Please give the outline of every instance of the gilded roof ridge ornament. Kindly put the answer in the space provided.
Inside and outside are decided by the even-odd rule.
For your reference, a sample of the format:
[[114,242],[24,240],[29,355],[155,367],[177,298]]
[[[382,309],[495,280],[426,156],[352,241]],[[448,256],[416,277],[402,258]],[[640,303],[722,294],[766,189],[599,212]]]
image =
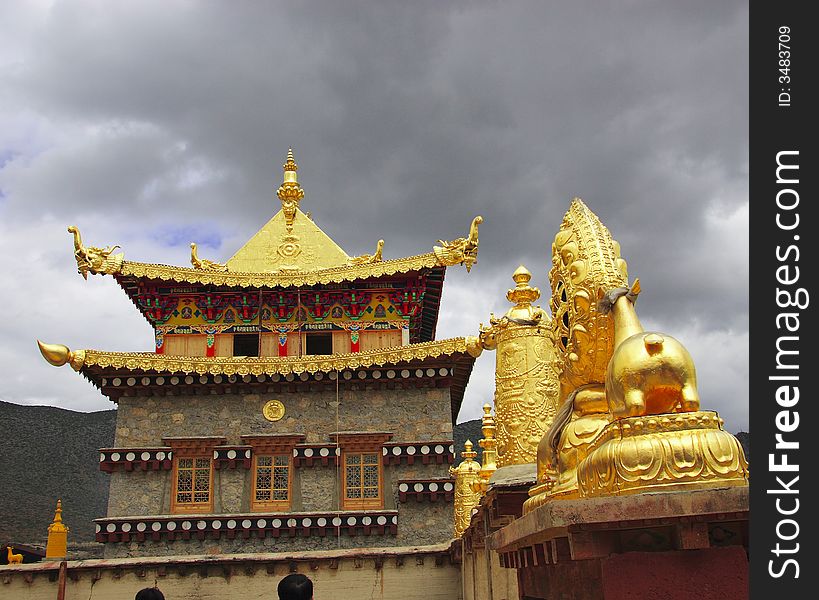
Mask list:
[[464,238],[458,238],[450,242],[442,240],[437,240],[441,246],[434,246],[433,249],[436,256],[442,265],[448,265],[463,264],[469,273],[473,264],[477,262],[478,244],[478,227],[483,221],[482,216],[478,215],[473,220],[470,226],[468,237]]
[[289,148],[286,161],[283,165],[284,175],[283,182],[277,191],[277,195],[282,204],[282,209],[285,215],[287,231],[292,232],[293,224],[300,202],[304,197],[304,191],[298,182],[298,178],[297,174],[298,166],[294,159],[292,148]]
[[37,343],[41,353],[45,360],[52,365],[58,367],[69,363],[75,371],[79,371],[85,363],[85,350],[71,351],[67,346],[59,344],[47,344],[37,339]]
[[191,249],[191,263],[194,269],[201,270],[227,272],[228,270],[227,265],[205,259],[199,259],[197,248],[197,244],[192,241],[190,245]]
[[109,246],[102,248],[92,246],[86,247],[83,244],[80,232],[77,226],[72,225],[67,227],[67,231],[73,235],[74,247],[74,254],[77,264],[79,273],[87,280],[87,276],[89,272],[93,274],[114,274],[120,271],[123,261],[124,253],[120,253],[112,255],[114,251],[120,247],[119,245]]
[[375,254],[364,254],[351,258],[347,263],[351,265],[360,265],[374,263],[383,261],[382,253],[384,244],[384,240],[380,239],[377,243]]

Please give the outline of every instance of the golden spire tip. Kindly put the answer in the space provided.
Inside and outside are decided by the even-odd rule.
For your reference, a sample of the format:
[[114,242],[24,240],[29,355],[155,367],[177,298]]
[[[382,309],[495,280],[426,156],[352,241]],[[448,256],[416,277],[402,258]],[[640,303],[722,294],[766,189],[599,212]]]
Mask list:
[[291,171],[297,171],[298,168],[295,162],[294,156],[292,148],[289,148],[288,151],[286,161],[283,166],[284,172]]
[[513,273],[512,278],[519,286],[523,286],[531,280],[532,274],[525,266],[521,264]]

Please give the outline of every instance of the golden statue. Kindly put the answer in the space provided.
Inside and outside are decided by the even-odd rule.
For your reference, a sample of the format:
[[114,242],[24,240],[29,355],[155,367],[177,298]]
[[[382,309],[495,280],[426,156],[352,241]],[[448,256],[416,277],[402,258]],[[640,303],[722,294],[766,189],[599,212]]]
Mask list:
[[23,564],[23,555],[18,553],[13,552],[13,548],[10,544],[7,548],[7,561],[9,565],[14,564]]
[[747,485],[748,473],[747,463],[738,440],[722,429],[723,422],[715,412],[700,411],[695,369],[691,356],[681,343],[665,333],[643,331],[634,306],[640,287],[638,279],[628,288],[626,264],[609,232],[578,198],[573,201],[553,244],[551,279],[553,321],[562,363],[562,403],[549,430],[538,445],[538,482],[524,506],[525,513],[550,500],[720,486]]
[[480,326],[480,339],[483,349],[496,349],[495,392],[494,401],[497,420],[498,467],[536,462],[538,444],[550,426],[559,402],[559,373],[551,318],[539,307],[531,304],[540,297],[540,290],[529,285],[531,274],[522,264],[512,275],[517,287],[507,291],[507,299],[514,305],[499,319],[491,315],[489,327]]
[[481,465],[473,459],[478,455],[472,449],[474,444],[468,439],[464,444],[465,450],[460,454],[464,460],[455,468],[450,467],[449,471],[451,476],[455,478],[454,503],[454,533],[456,538],[460,538],[465,530],[469,527],[473,510],[479,503],[481,495],[473,490],[473,485],[478,481]]
[[113,274],[119,272],[123,262],[124,254],[119,253],[112,256],[112,252],[121,246],[116,245],[104,248],[94,247],[85,247],[82,242],[81,235],[78,227],[72,225],[67,228],[68,232],[73,234],[75,251],[74,255],[77,262],[78,272],[86,279],[89,272],[93,274]]
[[665,333],[644,331],[637,317],[633,302],[640,285],[636,281],[630,293],[621,288],[608,295],[601,304],[605,312],[610,305],[615,331],[615,350],[608,366],[605,387],[609,413],[613,419],[595,440],[592,449],[577,469],[578,485],[582,496],[617,495],[659,490],[747,485],[748,469],[742,448],[736,438],[722,429],[723,422],[715,412],[701,411],[694,364],[690,354],[680,342]]
[[201,270],[227,272],[229,268],[224,264],[204,259],[199,259],[197,248],[197,244],[192,242],[190,245],[191,249],[191,263],[194,269]]
[[382,255],[384,240],[378,240],[375,253],[371,255],[369,254],[363,254],[359,256],[353,257],[347,262],[352,265],[360,265],[380,262],[383,260]]
[[469,234],[467,238],[458,238],[450,242],[439,240],[438,241],[441,246],[434,246],[433,251],[441,264],[449,266],[457,264],[464,264],[468,273],[473,264],[477,262],[478,242],[478,226],[484,219],[479,215],[474,218],[470,226]]
[[[599,310],[598,302],[610,290],[624,286],[627,281],[627,266],[620,256],[620,248],[608,230],[580,199],[574,198],[552,243],[552,265],[549,275],[552,292],[550,303],[553,318],[552,323],[559,363],[561,389],[559,406],[550,429],[538,445],[538,486],[532,490],[534,495],[548,491],[555,495],[577,496],[576,468],[585,456],[589,444],[609,422],[604,384],[606,369],[613,350],[614,330],[610,317]],[[559,470],[554,456],[563,457]]]

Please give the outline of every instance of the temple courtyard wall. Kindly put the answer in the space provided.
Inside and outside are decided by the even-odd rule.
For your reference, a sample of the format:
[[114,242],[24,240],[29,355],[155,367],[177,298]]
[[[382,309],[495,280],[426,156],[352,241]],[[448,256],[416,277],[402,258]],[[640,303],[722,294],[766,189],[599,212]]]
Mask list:
[[385,600],[459,600],[461,596],[459,565],[451,564],[446,544],[437,546],[360,551],[338,550],[326,552],[303,552],[293,556],[285,553],[250,555],[170,557],[160,560],[154,558],[68,561],[62,576],[59,561],[0,567],[0,597],[18,600],[54,600],[63,580],[65,600],[120,600],[134,597],[137,590],[157,585],[168,600],[269,600],[276,597],[276,585],[288,573],[303,573],[313,581],[316,599],[355,600],[366,598]]

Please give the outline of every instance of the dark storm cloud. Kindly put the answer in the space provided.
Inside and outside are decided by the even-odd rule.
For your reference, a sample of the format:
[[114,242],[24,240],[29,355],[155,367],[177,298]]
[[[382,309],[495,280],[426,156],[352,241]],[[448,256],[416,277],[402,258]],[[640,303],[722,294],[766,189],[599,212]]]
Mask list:
[[[185,243],[169,249],[164,234],[199,236],[213,259],[227,259],[279,207],[275,196],[287,147],[293,145],[306,194],[303,207],[350,254],[370,252],[383,236],[387,259],[425,251],[437,240],[464,236],[473,215],[482,214],[480,262],[470,275],[449,271],[439,334],[468,335],[490,311],[503,312],[510,273],[523,261],[546,295],[550,242],[572,197],[580,195],[619,239],[632,274],[642,280],[641,318],[672,333],[717,337],[721,349],[701,348],[697,361],[717,361],[700,380],[705,392],[747,424],[747,352],[747,78],[747,4],[742,2],[628,2],[614,3],[435,3],[151,3],[60,2],[20,9],[4,51],[1,123],[12,123],[0,139],[3,220],[35,227],[62,252],[65,222],[84,222],[93,243],[123,243],[128,259],[186,263]],[[471,384],[466,403],[477,408],[487,393]]]

